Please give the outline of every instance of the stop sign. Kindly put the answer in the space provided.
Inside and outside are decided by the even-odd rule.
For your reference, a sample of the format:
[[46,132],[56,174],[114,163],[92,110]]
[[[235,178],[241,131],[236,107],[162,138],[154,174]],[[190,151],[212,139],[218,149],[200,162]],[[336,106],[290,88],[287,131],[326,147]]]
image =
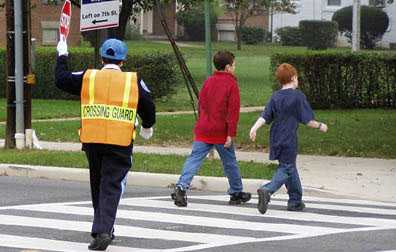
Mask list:
[[66,40],[68,36],[70,28],[71,12],[71,4],[70,0],[65,0],[61,13],[60,20],[59,30],[60,38]]

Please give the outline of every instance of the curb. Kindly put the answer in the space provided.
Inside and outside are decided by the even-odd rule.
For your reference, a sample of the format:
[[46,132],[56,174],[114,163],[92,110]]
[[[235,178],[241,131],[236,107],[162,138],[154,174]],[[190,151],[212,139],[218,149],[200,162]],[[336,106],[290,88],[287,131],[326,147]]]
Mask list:
[[[0,164],[0,176],[17,176],[33,178],[64,180],[84,182],[89,182],[89,169],[58,167],[37,166],[29,165],[5,164]],[[152,173],[136,172],[129,172],[128,177],[128,185],[135,186],[144,186],[168,188],[173,188],[180,175]],[[193,190],[222,192],[226,192],[228,188],[228,180],[224,177],[195,176],[191,187]],[[244,191],[256,193],[258,187],[265,183],[269,180],[254,179],[243,179]]]

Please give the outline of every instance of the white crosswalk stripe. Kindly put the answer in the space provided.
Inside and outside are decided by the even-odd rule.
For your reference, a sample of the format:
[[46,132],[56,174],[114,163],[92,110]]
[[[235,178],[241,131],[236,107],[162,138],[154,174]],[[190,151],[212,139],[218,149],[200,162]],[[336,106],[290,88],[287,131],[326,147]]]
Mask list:
[[[271,201],[269,211],[264,215],[259,214],[256,208],[257,198],[253,198],[249,203],[241,206],[229,206],[227,202],[229,198],[224,195],[202,195],[200,196],[190,196],[188,207],[184,208],[179,208],[175,206],[168,196],[137,198],[127,198],[122,200],[117,214],[116,237],[122,237],[124,241],[139,239],[147,239],[146,247],[127,246],[123,242],[114,242],[108,251],[122,252],[127,251],[186,251],[238,244],[257,242],[286,240],[352,232],[396,229],[396,204],[358,200],[305,197],[307,208],[304,212],[285,212],[287,195],[276,195]],[[22,234],[16,233],[18,228],[41,230],[45,232],[55,233],[63,231],[78,233],[89,240],[89,231],[91,226],[92,210],[89,202],[68,202],[60,203],[38,204],[0,207],[0,227],[8,227],[0,229],[0,247],[54,251],[74,252],[87,251],[87,246],[85,242],[57,239],[53,236],[47,237],[40,236],[36,237],[34,233]]]

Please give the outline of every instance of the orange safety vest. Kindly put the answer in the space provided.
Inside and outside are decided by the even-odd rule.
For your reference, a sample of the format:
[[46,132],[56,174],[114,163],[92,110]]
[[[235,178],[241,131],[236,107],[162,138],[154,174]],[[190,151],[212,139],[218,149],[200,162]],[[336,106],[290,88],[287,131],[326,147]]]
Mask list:
[[133,72],[123,72],[112,69],[103,69],[101,70],[87,70],[83,78],[83,82],[81,92],[81,122],[80,141],[83,143],[96,143],[126,146],[130,145],[135,136],[135,124],[138,100],[138,93],[137,74]]

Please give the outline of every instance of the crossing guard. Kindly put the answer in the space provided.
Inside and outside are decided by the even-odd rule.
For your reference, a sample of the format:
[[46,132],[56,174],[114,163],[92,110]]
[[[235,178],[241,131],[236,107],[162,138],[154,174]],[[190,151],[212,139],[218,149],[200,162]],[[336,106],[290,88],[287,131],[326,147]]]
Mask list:
[[109,39],[105,41],[100,49],[100,53],[104,66],[101,70],[94,69],[78,72],[71,72],[67,70],[67,64],[68,56],[66,40],[61,38],[57,46],[58,54],[56,69],[56,83],[57,87],[71,94],[80,95],[81,101],[81,121],[80,138],[89,163],[91,193],[94,212],[94,217],[91,234],[94,239],[88,247],[91,250],[105,250],[114,238],[114,224],[118,205],[126,184],[126,177],[132,164],[131,160],[135,130],[136,114],[143,120],[139,135],[148,140],[153,134],[152,126],[155,122],[155,107],[148,89],[137,73],[129,72],[122,72],[120,68],[127,57],[127,48],[124,42],[116,39]]

